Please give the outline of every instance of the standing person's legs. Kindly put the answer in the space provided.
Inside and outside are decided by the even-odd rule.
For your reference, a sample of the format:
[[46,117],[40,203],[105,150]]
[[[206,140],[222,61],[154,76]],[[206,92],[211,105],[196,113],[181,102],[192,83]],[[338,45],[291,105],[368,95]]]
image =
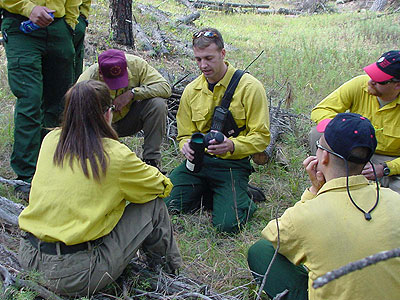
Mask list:
[[4,44],[8,62],[8,80],[12,92],[17,99],[14,114],[14,138],[13,151],[11,157],[11,166],[19,179],[30,182],[34,174],[41,141],[41,105],[43,89],[42,62],[42,57],[45,51],[46,31],[42,30],[38,30],[33,32],[28,35],[23,33],[19,30],[20,20],[8,17],[2,21],[2,33],[8,37],[8,41]]
[[[308,300],[308,294],[307,290],[308,286],[308,274],[306,270],[303,266],[297,266],[293,264],[284,256],[278,253],[275,260],[271,266],[265,285],[263,288],[271,299],[280,293],[287,289],[289,291],[284,300]],[[248,261],[249,267],[259,285],[262,283],[263,277],[266,272],[274,254],[275,250],[272,244],[266,240],[260,240],[253,245],[252,245],[248,251]]]
[[[400,193],[400,176],[396,175],[392,175],[394,176],[385,176],[380,179],[379,180],[382,186],[385,187],[389,188],[398,193]],[[394,159],[399,158],[398,157],[382,155],[378,154],[374,154],[371,159],[372,164],[381,164],[387,161],[390,161]]]
[[207,181],[213,193],[213,224],[220,232],[237,232],[248,220],[255,213],[256,206],[247,193],[248,187],[249,176],[251,172],[251,165],[247,158],[239,160],[225,160],[209,156],[205,156],[204,161],[204,170],[208,175]]
[[165,99],[157,97],[140,101],[134,101],[127,115],[121,120],[113,124],[119,136],[122,137],[132,135],[143,129],[144,133],[143,156],[143,160],[154,160],[160,163],[161,159],[161,144],[165,134],[167,113],[167,108]]
[[74,78],[74,58],[75,52],[73,44],[73,33],[63,19],[57,19],[47,28],[48,34],[46,52],[43,62],[43,102],[42,106],[43,118],[43,126],[45,129],[59,126],[61,120],[61,116],[64,109],[64,103],[63,98],[68,89],[72,86]]
[[76,82],[81,74],[82,74],[83,69],[84,49],[84,42],[86,29],[88,24],[84,17],[81,14],[78,18],[79,23],[76,25],[73,39],[74,39],[75,56],[74,69],[74,82]]

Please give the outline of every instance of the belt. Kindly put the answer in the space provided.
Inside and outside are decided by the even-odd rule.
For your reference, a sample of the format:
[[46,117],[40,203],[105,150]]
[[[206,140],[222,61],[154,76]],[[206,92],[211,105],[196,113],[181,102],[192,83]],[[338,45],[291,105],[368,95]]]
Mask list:
[[[44,253],[52,255],[65,254],[70,254],[75,253],[79,251],[84,251],[89,250],[93,247],[92,244],[99,240],[86,242],[74,245],[67,245],[62,242],[56,242],[52,243],[48,242],[44,242],[35,237],[32,233],[27,232],[26,238],[31,244],[34,248]],[[57,250],[58,244],[60,251],[58,254]]]
[[[30,19],[24,16],[19,14],[15,14],[7,11],[8,10],[3,9],[2,14],[4,18],[12,18],[21,21],[26,21]],[[54,19],[55,21],[63,18],[58,18],[54,17]]]
[[25,17],[25,16],[18,14],[11,13],[4,9],[3,10],[2,14],[4,18],[12,18],[16,19],[20,21],[25,21],[29,19],[30,18]]

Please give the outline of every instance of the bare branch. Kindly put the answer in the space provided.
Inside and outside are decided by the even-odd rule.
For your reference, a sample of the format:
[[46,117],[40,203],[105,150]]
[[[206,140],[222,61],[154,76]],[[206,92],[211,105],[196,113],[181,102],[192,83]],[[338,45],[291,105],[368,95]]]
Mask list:
[[280,206],[278,202],[278,208],[277,206],[275,218],[277,227],[277,246],[275,250],[274,254],[272,258],[264,275],[263,280],[258,291],[256,300],[262,299],[261,298],[261,294],[265,285],[267,277],[270,271],[272,265],[275,260],[279,250],[280,246],[280,233],[278,219],[278,215]]
[[349,273],[362,269],[378,262],[387,260],[391,258],[400,257],[400,247],[392,250],[387,251],[383,251],[354,262],[352,262],[340,268],[327,273],[324,275],[318,278],[314,281],[312,286],[316,289],[321,287],[332,281],[341,277]]

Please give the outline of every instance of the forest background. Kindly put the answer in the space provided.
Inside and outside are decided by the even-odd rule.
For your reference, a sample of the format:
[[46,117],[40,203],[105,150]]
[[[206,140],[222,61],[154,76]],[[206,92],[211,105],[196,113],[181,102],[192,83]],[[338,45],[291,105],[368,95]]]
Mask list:
[[[211,225],[209,212],[201,210],[192,215],[171,216],[184,263],[181,273],[210,286],[213,290],[242,299],[255,299],[257,288],[247,266],[246,254],[249,247],[261,237],[260,232],[269,221],[299,200],[304,189],[308,187],[308,179],[301,164],[308,154],[308,133],[312,125],[309,117],[312,107],[340,85],[355,76],[363,73],[362,68],[378,59],[383,52],[399,48],[400,32],[399,0],[390,1],[383,12],[377,13],[369,10],[374,1],[331,2],[325,0],[319,10],[293,15],[244,13],[239,10],[230,13],[213,11],[207,8],[199,10],[201,16],[190,24],[181,24],[178,19],[193,12],[175,0],[149,0],[133,1],[133,21],[149,37],[153,50],[144,50],[145,46],[136,38],[134,48],[115,43],[110,26],[110,3],[106,0],[93,0],[86,41],[85,67],[91,65],[102,51],[111,48],[116,48],[142,57],[163,74],[173,85],[186,76],[185,80],[174,87],[181,89],[192,79],[200,74],[195,63],[189,52],[193,33],[204,27],[214,27],[221,31],[226,44],[227,60],[236,67],[244,69],[262,52],[261,56],[247,70],[264,84],[271,106],[276,106],[283,101],[285,112],[293,116],[277,144],[273,156],[266,165],[253,165],[255,171],[251,176],[251,183],[264,191],[267,201],[258,204],[258,210],[245,228],[235,235],[218,234]],[[15,98],[10,91],[7,80],[7,63],[4,48],[0,45],[0,176],[9,179],[16,178],[9,164],[13,140],[13,110]],[[182,161],[183,157],[179,152],[171,134],[163,143],[163,170],[170,171]],[[303,4],[292,0],[277,1],[246,0],[246,3],[268,4],[273,8],[299,9]],[[120,139],[140,156],[143,139],[139,136]],[[0,184],[0,196],[27,205],[14,196],[12,187]],[[11,299],[35,299],[35,292],[24,289],[14,293]],[[6,245],[11,251],[16,251],[18,237],[16,233],[14,243]],[[156,41],[161,37],[153,32],[155,27],[161,32],[162,44]],[[114,293],[114,299],[124,299],[118,291]],[[0,231],[9,229],[3,223]],[[161,45],[165,46],[167,52],[161,50]],[[181,45],[190,47],[182,50]]]

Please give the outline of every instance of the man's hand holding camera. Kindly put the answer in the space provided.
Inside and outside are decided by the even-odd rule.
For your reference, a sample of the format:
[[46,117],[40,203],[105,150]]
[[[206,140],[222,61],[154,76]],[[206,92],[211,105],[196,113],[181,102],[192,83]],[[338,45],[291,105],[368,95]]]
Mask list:
[[222,155],[228,152],[234,153],[234,147],[235,149],[233,141],[228,138],[224,135],[224,140],[220,143],[219,143],[214,139],[210,140],[210,144],[207,149],[207,152],[213,155]]

